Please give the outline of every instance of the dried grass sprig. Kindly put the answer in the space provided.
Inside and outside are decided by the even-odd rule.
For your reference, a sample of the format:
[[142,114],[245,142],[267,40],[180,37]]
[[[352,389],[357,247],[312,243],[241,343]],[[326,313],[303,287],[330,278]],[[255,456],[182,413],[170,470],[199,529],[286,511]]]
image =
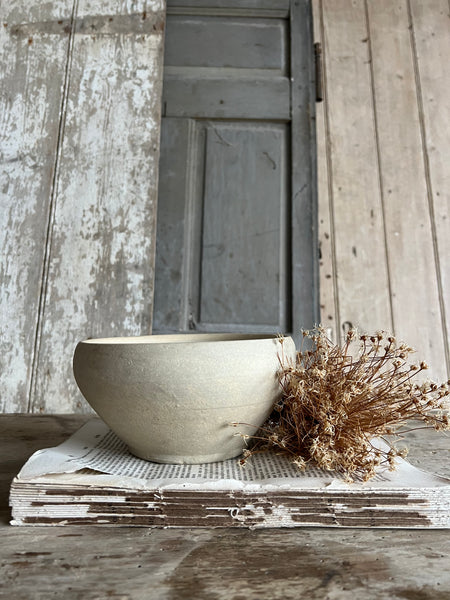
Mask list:
[[[395,469],[395,456],[406,456],[406,449],[398,449],[393,442],[384,437],[393,435],[397,441],[405,430],[406,422],[419,419],[428,427],[438,430],[450,429],[448,416],[443,412],[445,407],[444,399],[449,395],[448,382],[441,385],[432,382],[414,383],[413,379],[428,368],[425,362],[408,365],[408,358],[414,349],[403,343],[398,344],[394,337],[381,332],[371,336],[365,335],[358,336],[356,330],[350,330],[343,345],[334,345],[327,337],[323,328],[319,326],[312,331],[303,332],[304,339],[312,341],[312,350],[300,349],[295,364],[287,364],[283,358],[280,379],[283,391],[281,401],[274,407],[274,411],[255,437],[253,446],[244,452],[243,464],[252,454],[270,449],[288,455],[302,470],[311,462],[324,469],[343,473],[349,481],[356,477],[368,480],[374,476],[379,464],[388,464],[391,469]],[[384,438],[388,445],[386,451],[374,445],[374,438]],[[411,426],[408,431],[417,427]]]

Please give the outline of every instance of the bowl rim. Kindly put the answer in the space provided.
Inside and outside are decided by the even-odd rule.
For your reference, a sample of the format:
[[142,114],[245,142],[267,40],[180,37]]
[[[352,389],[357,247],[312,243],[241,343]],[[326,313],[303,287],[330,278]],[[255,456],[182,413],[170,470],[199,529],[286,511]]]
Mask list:
[[94,345],[111,345],[170,344],[190,344],[228,342],[254,342],[268,340],[286,339],[290,337],[279,334],[257,333],[177,333],[175,334],[161,334],[137,336],[125,336],[98,338],[90,338],[80,341],[79,344]]

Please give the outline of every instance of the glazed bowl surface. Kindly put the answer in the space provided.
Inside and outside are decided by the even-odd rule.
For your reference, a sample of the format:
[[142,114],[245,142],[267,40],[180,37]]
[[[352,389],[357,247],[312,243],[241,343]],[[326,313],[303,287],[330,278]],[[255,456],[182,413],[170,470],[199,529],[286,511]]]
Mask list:
[[[199,463],[219,461],[238,456],[243,450],[245,442],[236,432],[252,435],[265,420],[281,393],[278,377],[280,372],[280,361],[294,360],[295,346],[291,337],[281,338],[275,335],[195,334],[176,334],[133,337],[91,339],[80,342],[76,347],[73,364],[75,379],[84,397],[96,412],[127,445],[132,453],[147,460],[165,463]],[[230,424],[235,422],[248,424],[234,428]]]

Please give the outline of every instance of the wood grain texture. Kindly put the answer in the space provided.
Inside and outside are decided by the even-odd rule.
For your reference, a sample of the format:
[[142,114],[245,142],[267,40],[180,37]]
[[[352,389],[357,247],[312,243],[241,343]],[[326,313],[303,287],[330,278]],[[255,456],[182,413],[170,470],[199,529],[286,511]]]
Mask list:
[[[72,377],[71,360],[78,339],[95,336],[148,333],[151,328],[155,215],[157,186],[164,16],[164,1],[122,2],[119,10],[115,2],[104,0],[79,0],[72,15],[30,14],[28,19],[14,14],[15,31],[24,48],[47,45],[40,62],[45,62],[44,83],[37,84],[19,72],[19,81],[27,90],[27,98],[12,86],[9,91],[16,103],[24,100],[24,114],[31,110],[29,132],[23,131],[18,143],[25,147],[29,137],[36,146],[42,145],[48,165],[40,171],[50,180],[44,188],[30,169],[21,173],[22,186],[8,191],[9,202],[17,209],[28,195],[26,210],[11,223],[22,240],[21,245],[15,239],[7,241],[8,257],[20,274],[12,279],[13,291],[22,286],[19,306],[15,306],[22,316],[15,339],[7,347],[35,347],[29,409],[36,411],[67,411],[85,408]],[[18,371],[16,377],[9,377],[11,387],[3,398],[10,410],[25,406],[27,400],[23,391],[25,376]],[[17,261],[12,252],[13,245],[22,246],[25,258]],[[22,293],[27,281],[36,282],[25,298]],[[18,54],[18,68],[23,69],[24,54]],[[28,383],[30,357],[24,357],[21,363],[26,363]],[[8,351],[7,358],[18,361],[13,351]],[[64,27],[59,32],[57,21],[61,16]],[[33,67],[36,79],[40,67],[37,62]],[[16,372],[14,361],[8,370]]]
[[450,121],[450,102],[449,98],[450,76],[448,61],[450,54],[450,31],[449,4],[443,0],[434,0],[425,4],[411,0],[410,5],[411,30],[417,79],[420,84],[417,91],[422,126],[421,131],[427,189],[435,256],[435,267],[440,303],[439,310],[442,323],[445,355],[447,366],[447,377],[450,377],[450,194],[450,171],[448,158],[450,154],[450,142],[448,134],[448,125]]
[[[450,556],[450,539],[447,531],[428,531],[309,528],[290,530],[217,530],[213,529],[155,530],[128,528],[93,528],[80,526],[48,528],[8,527],[7,491],[8,483],[28,457],[37,448],[59,443],[83,423],[86,416],[1,415],[0,420],[1,451],[5,466],[1,490],[0,522],[2,542],[0,552],[1,597],[21,600],[54,598],[87,600],[109,597],[131,600],[153,597],[164,600],[186,599],[207,600],[272,598],[276,600],[306,598],[310,599],[368,597],[384,600],[445,600],[450,594],[450,575],[447,567]],[[449,450],[446,437],[422,430],[408,435],[412,461],[419,466],[449,476]]]
[[[168,158],[174,150],[163,148],[166,141],[170,146],[175,138],[163,129],[163,142],[159,212],[160,233],[185,230],[182,238],[158,242],[156,266],[158,280],[155,301],[158,331],[173,331],[177,324],[183,330],[292,332],[300,339],[300,327],[311,327],[318,319],[314,128],[312,41],[310,2],[292,3],[289,19],[266,19],[256,14],[250,18],[237,18],[233,13],[220,17],[168,15],[163,97],[164,119],[171,119],[170,130],[189,119],[192,135],[179,141],[190,145],[186,152],[176,152],[173,167]],[[174,201],[166,198],[169,188],[180,199],[176,213]],[[176,302],[176,295],[181,292],[187,295]],[[172,269],[170,255],[179,267]],[[179,169],[180,181],[176,182],[175,172]]]
[[247,80],[234,79],[227,77],[204,78],[193,76],[179,78],[169,74],[164,81],[163,102],[167,116],[178,117],[222,119],[265,119],[288,121],[290,117],[290,92],[289,79],[282,77],[252,77]]
[[[29,6],[20,0],[0,4],[0,127],[1,131],[0,152],[0,248],[2,259],[0,265],[0,411],[26,411],[31,380],[47,233],[49,212],[53,190],[53,180],[59,132],[59,114],[61,108],[70,35],[63,28],[70,20],[73,2],[65,1]],[[19,30],[16,25],[35,20],[42,23],[62,21],[57,34]]]
[[288,191],[288,127],[280,124],[262,124],[248,123],[230,124],[217,122],[207,129],[202,248],[201,259],[201,288],[199,302],[199,325],[210,323],[213,327],[227,324],[238,329],[242,324],[256,327],[258,331],[265,325],[278,331],[288,331],[290,326],[286,319],[291,306],[287,294],[287,270],[286,243]]
[[431,364],[430,376],[440,380],[448,378],[450,277],[448,267],[450,210],[447,125],[450,119],[448,96],[449,75],[445,58],[450,52],[450,30],[447,2],[437,0],[429,4],[406,0],[396,4],[363,0],[353,2],[313,0],[315,37],[323,44],[325,102],[317,107],[319,208],[321,253],[321,321],[327,327],[335,319],[339,338],[352,323],[370,331],[383,328],[395,330],[396,335],[417,348],[419,356]]
[[194,7],[203,8],[219,8],[228,10],[235,8],[261,10],[281,10],[288,11],[289,9],[290,0],[169,0],[168,8],[183,7],[190,9]]
[[291,226],[290,237],[291,253],[292,335],[298,347],[301,343],[302,337],[301,330],[311,328],[319,319],[319,252],[317,234],[317,203],[315,129],[315,79],[312,10],[310,0],[291,1],[290,29],[291,33],[291,157],[292,164],[291,185]]
[[[80,408],[81,398],[71,375],[71,357],[77,341],[82,338],[145,333],[151,330],[153,256],[159,139],[162,31],[135,35],[131,23],[130,32],[110,35],[75,33],[71,59],[67,106],[57,174],[57,190],[50,242],[45,298],[41,319],[39,352],[32,401],[33,410],[57,411]],[[79,4],[77,19],[82,20],[100,8],[95,3]],[[113,6],[105,2],[101,12],[115,19],[120,18]],[[124,5],[122,14],[127,15],[131,10]],[[147,4],[143,3],[138,12],[142,13]]]
[[161,124],[161,133],[160,176],[157,224],[158,229],[156,254],[159,258],[155,264],[155,288],[153,312],[153,331],[157,333],[162,330],[175,332],[189,327],[189,315],[191,311],[187,305],[189,294],[186,288],[190,279],[191,249],[188,236],[191,229],[189,221],[196,216],[190,208],[197,198],[192,198],[192,179],[198,180],[195,174],[203,161],[198,160],[199,142],[199,130],[194,120],[164,117]]
[[206,14],[213,16],[234,15],[236,16],[282,18],[287,16],[289,12],[290,0],[169,0],[167,8],[168,14],[198,14],[203,16]]
[[367,2],[367,11],[376,113],[377,136],[390,282],[390,289],[394,328],[397,336],[408,341],[418,352],[420,356],[434,366],[433,376],[442,381],[446,378],[446,370],[442,322],[439,307],[439,293],[433,243],[433,224],[429,209],[427,194],[427,178],[425,173],[416,85],[410,36],[407,1],[394,3],[387,0],[381,0],[375,3]]
[[382,328],[392,328],[382,206],[381,201],[371,85],[370,59],[367,44],[367,32],[364,2],[347,0],[323,0],[323,37],[326,57],[325,72],[327,83],[327,106],[329,122],[329,158],[334,220],[334,239],[336,258],[336,273],[341,329],[352,325],[370,331]]
[[[286,28],[287,24],[285,20],[236,18],[228,17],[170,16],[167,20],[164,63],[167,74],[167,67],[219,68],[219,72],[224,68],[247,69],[266,69],[284,74],[287,68]],[[180,44],[184,50],[180,54]]]
[[[326,329],[331,340],[336,341],[340,333],[340,327],[337,292],[334,216],[333,211],[333,192],[331,184],[330,166],[331,156],[329,140],[328,101],[327,81],[324,73],[322,72],[323,101],[316,104],[316,126],[318,221],[319,259],[319,270],[320,308],[321,322]],[[321,44],[323,66],[327,58],[324,41],[322,36],[323,28],[322,0],[313,0],[312,5],[313,10],[314,42]]]

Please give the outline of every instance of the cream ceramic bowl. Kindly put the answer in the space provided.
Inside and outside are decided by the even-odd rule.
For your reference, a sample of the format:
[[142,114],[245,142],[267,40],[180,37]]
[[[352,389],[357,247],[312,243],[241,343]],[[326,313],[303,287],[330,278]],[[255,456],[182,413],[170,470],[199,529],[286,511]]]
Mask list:
[[[283,344],[275,335],[182,334],[119,338],[91,339],[78,343],[74,357],[74,375],[81,392],[95,411],[128,446],[132,453],[147,460],[166,463],[198,463],[219,461],[237,456],[243,451],[244,443],[237,431],[252,435],[268,416],[274,403],[280,396],[278,377],[280,369],[279,357],[295,358],[295,346],[292,338],[284,338]],[[229,425],[234,422],[251,424],[237,429]]]

